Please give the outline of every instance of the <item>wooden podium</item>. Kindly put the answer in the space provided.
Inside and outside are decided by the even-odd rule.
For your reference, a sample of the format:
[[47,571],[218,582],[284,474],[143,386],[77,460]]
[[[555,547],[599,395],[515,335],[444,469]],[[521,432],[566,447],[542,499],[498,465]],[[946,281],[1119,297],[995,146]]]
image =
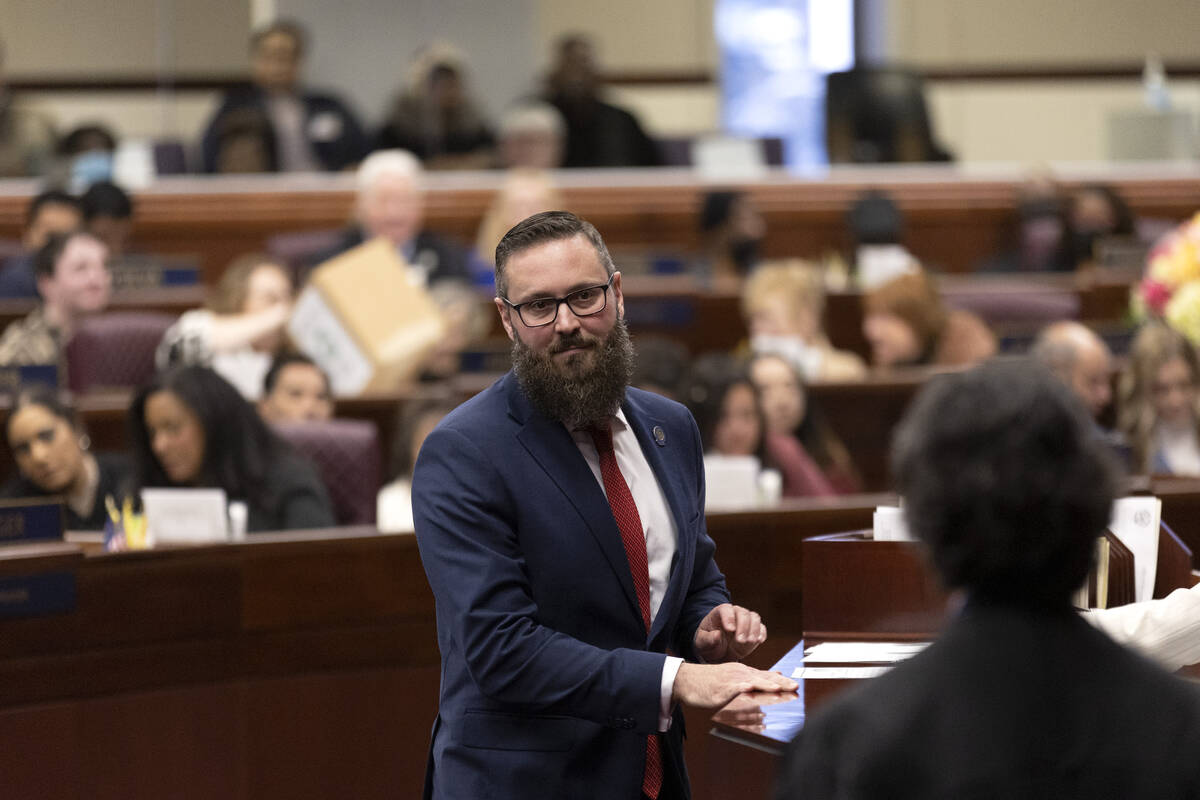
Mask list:
[[[920,641],[935,638],[954,603],[925,566],[919,543],[906,541],[875,541],[868,530],[812,537],[802,542],[803,629],[805,637],[772,667],[788,675],[803,665],[805,647],[822,641]],[[742,762],[740,773],[749,787],[742,797],[766,797],[776,767],[775,760],[803,726],[806,713],[856,683],[852,680],[802,680],[796,696],[743,694],[712,717],[712,734],[730,745],[720,750],[725,757]],[[1154,597],[1163,597],[1175,589],[1192,585],[1191,552],[1165,523],[1161,528]],[[1127,579],[1132,587],[1132,562]]]

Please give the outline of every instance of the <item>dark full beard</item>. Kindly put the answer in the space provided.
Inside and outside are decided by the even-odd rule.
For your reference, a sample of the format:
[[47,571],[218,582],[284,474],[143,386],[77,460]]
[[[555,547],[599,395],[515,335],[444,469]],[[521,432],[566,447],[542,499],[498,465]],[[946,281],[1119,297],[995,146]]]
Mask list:
[[[520,385],[535,408],[548,417],[563,422],[571,431],[607,421],[618,409],[632,375],[635,355],[624,321],[618,318],[602,343],[598,344],[578,331],[571,336],[557,338],[544,353],[535,353],[518,338],[514,338],[512,348],[512,364]],[[587,367],[581,363],[587,354],[572,356],[565,364],[553,361],[554,354],[575,346],[585,345],[590,342],[594,344],[594,363]]]

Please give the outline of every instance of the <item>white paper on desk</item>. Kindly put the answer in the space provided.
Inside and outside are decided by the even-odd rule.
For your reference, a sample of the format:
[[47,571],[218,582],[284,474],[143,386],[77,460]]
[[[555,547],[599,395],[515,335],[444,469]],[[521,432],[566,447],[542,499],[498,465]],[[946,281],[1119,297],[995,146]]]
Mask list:
[[225,491],[220,489],[182,488],[148,488],[140,491],[147,525],[147,542],[150,547],[165,544],[193,544],[223,542],[229,540],[229,533]]
[[824,642],[805,649],[804,657],[805,663],[892,663],[912,657],[928,646],[929,642]]
[[1114,502],[1109,528],[1134,556],[1135,600],[1139,602],[1152,599],[1155,585],[1162,500],[1152,496],[1121,497]]
[[873,538],[878,541],[911,541],[913,538],[909,532],[903,509],[898,507],[886,506],[878,506],[873,515]]
[[864,679],[876,677],[885,673],[891,668],[887,666],[870,666],[868,667],[798,667],[793,670],[791,678],[808,680],[819,679]]
[[759,493],[758,480],[760,468],[760,461],[752,456],[726,456],[714,454],[705,454],[704,459],[706,490],[706,510],[742,510],[757,507]]

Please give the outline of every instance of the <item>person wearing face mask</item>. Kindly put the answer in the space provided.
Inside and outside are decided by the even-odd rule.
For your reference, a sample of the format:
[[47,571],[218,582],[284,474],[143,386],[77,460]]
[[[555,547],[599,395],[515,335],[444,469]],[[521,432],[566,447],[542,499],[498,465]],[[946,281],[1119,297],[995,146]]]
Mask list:
[[102,530],[108,517],[105,499],[120,497],[120,488],[130,472],[127,458],[114,454],[96,454],[90,451],[90,442],[75,411],[49,386],[33,385],[19,390],[12,399],[5,429],[7,442],[19,472],[0,488],[0,497],[13,498],[61,497],[64,503],[65,523],[68,530]]
[[742,289],[742,312],[751,337],[750,346],[754,354],[771,353],[781,355],[795,367],[806,381],[849,381],[861,379],[866,373],[866,367],[861,358],[854,353],[833,348],[822,328],[825,295],[820,273],[815,267],[797,259],[764,263],[746,279]]
[[291,277],[285,267],[266,256],[254,254],[240,257],[227,267],[207,308],[188,311],[166,332],[156,352],[156,365],[161,369],[177,364],[198,364],[210,366],[232,383],[249,399],[256,400],[262,393],[264,378],[275,356],[285,344],[285,328],[292,310],[293,290]]
[[1132,344],[1128,361],[1118,380],[1119,400],[1119,427],[1131,446],[1133,466],[1147,474],[1163,474],[1200,476],[1200,362],[1194,349],[1185,337],[1162,323],[1154,322],[1146,325],[1139,331]]
[[224,489],[228,500],[246,502],[248,532],[332,527],[336,524],[328,494],[313,465],[274,433],[233,386],[214,371],[202,366],[179,366],[160,373],[136,394],[129,411],[133,459],[132,497],[137,498],[142,487],[188,487]]
[[59,366],[60,381],[65,383],[66,367],[64,360],[65,348],[81,317],[103,311],[111,298],[112,277],[107,266],[107,248],[93,235],[83,231],[51,234],[33,259],[41,305],[24,318],[11,323],[0,337],[0,366],[49,364]]
[[699,226],[704,247],[700,271],[708,281],[727,281],[743,277],[748,274],[759,264],[763,239],[766,233],[765,222],[749,197],[742,192],[723,190],[708,193],[703,200],[699,216]]

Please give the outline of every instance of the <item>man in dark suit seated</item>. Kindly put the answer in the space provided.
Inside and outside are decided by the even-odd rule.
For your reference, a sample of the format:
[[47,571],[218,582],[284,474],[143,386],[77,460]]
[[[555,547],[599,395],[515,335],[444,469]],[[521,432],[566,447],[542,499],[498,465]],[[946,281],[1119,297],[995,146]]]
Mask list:
[[513,344],[514,370],[444,418],[423,443],[413,476],[413,509],[418,546],[435,599],[442,674],[438,716],[433,727],[426,798],[542,798],[683,800],[689,796],[679,705],[719,708],[743,690],[793,691],[794,680],[739,664],[767,635],[758,614],[732,604],[705,528],[703,455],[697,425],[682,405],[629,387],[634,353],[625,324],[621,277],[596,229],[568,212],[545,212],[523,220],[497,246],[497,309]]
[[929,559],[945,584],[965,596],[965,605],[937,641],[917,656],[818,710],[790,747],[778,787],[777,798],[1183,798],[1200,794],[1200,691],[1096,632],[1071,608],[1071,596],[1089,572],[1095,540],[1108,522],[1116,481],[1113,459],[1093,434],[1084,409],[1063,384],[1038,365],[1021,361],[988,364],[971,371],[937,378],[918,397],[896,436],[893,463],[911,531],[928,547]]
[[344,102],[335,95],[307,90],[298,83],[307,41],[305,31],[298,23],[278,21],[254,32],[251,39],[251,68],[253,85],[228,92],[205,130],[202,143],[203,168],[205,172],[250,170],[249,161],[222,153],[223,146],[229,145],[236,128],[252,117],[262,121],[262,157],[255,162],[254,170],[283,172],[341,170],[358,162],[367,152],[368,140],[357,118]]
[[383,237],[391,241],[410,268],[409,276],[416,284],[431,286],[436,282],[449,280],[466,283],[490,282],[491,267],[483,262],[469,249],[448,238],[423,229],[425,202],[423,185],[424,171],[414,155],[405,150],[384,150],[373,153],[363,161],[357,172],[356,225],[346,230],[334,247],[318,254],[311,260],[312,267],[376,237]]
[[593,45],[587,37],[577,34],[563,36],[558,43],[556,62],[547,79],[546,101],[556,107],[566,121],[566,144],[562,167],[638,167],[659,166],[661,160],[656,146],[630,111],[604,101],[601,95],[600,76],[595,62]]

